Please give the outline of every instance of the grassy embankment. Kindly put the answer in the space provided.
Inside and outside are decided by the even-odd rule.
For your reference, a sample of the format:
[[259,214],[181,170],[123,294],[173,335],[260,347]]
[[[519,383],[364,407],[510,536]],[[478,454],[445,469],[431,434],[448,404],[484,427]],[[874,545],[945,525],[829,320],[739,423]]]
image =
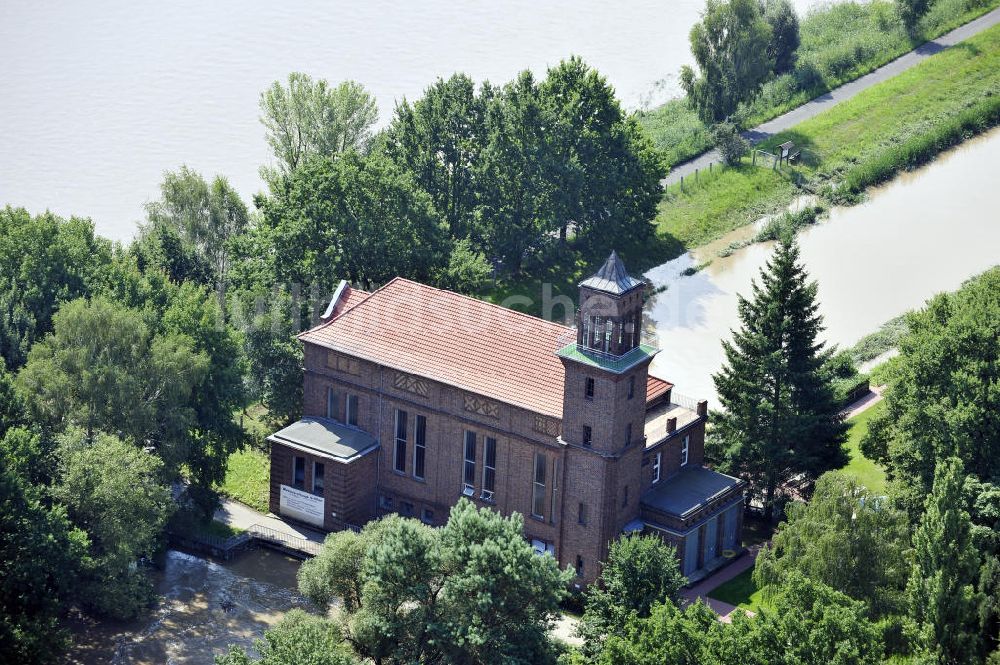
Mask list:
[[866,187],[883,182],[902,170],[919,166],[949,147],[998,123],[1000,114],[1000,25],[933,57],[894,78],[873,87],[826,112],[764,142],[760,149],[773,152],[778,144],[790,140],[802,149],[802,163],[775,171],[762,165],[752,166],[749,156],[737,167],[716,170],[714,174],[686,184],[683,192],[677,184],[668,188],[657,218],[658,235],[673,237],[686,247],[702,244],[786,205],[797,194],[818,191],[834,202],[856,202]]
[[220,493],[263,513],[268,513],[270,463],[268,456],[260,447],[271,430],[265,421],[266,411],[263,406],[257,405],[247,410],[243,415],[242,422],[247,434],[247,440],[243,448],[235,452],[229,457],[225,479],[218,489]]
[[[755,167],[749,155],[737,167],[717,168],[695,181],[687,177],[684,188],[673,184],[664,195],[655,221],[656,231],[654,239],[638,243],[623,238],[615,245],[633,271],[638,274],[763,216],[783,209],[800,193],[821,193],[832,203],[858,202],[866,188],[888,180],[898,172],[922,165],[942,151],[1000,122],[1000,26],[996,26],[845,102],[764,142],[759,148],[772,152],[783,141],[793,140],[803,151],[799,164],[774,171],[760,157]],[[605,257],[583,260],[571,252],[550,258],[545,266],[527,265],[524,278],[499,282],[482,294],[486,299],[537,315],[563,316],[561,308],[545,313],[542,308],[542,284],[552,284],[551,293],[576,297],[576,283],[594,269],[593,262]],[[528,300],[511,303],[510,296],[523,296]]]
[[[795,69],[767,83],[753,102],[743,107],[739,113],[746,127],[755,126],[799,106],[816,97],[872,71],[920,45],[974,19],[1000,5],[1000,0],[937,0],[921,20],[916,37],[909,36],[897,14],[894,3],[884,0],[866,3],[844,2],[817,7],[802,17],[800,27],[801,42]],[[638,114],[639,120],[670,164],[678,164],[711,148],[708,128],[683,99],[674,99],[655,109]]]

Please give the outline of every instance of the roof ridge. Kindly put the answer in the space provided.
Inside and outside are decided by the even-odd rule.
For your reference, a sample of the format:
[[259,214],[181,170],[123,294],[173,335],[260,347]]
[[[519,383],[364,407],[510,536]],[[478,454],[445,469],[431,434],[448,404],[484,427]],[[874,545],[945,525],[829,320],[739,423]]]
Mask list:
[[370,293],[369,297],[342,313],[336,318],[340,319],[364,304],[380,292],[386,289],[395,282],[399,282],[413,285],[419,288],[439,292],[466,301],[492,308],[506,315],[513,315],[560,328],[564,331],[573,329],[572,327],[557,323],[488,301],[470,296],[446,289],[425,284],[399,276],[396,276],[382,287]]

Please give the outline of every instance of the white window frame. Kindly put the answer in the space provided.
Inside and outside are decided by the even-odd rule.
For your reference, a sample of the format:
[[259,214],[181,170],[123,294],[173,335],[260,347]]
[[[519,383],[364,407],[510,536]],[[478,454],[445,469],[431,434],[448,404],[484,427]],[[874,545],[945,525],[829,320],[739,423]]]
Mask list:
[[[425,480],[426,466],[426,417],[422,415],[416,414],[414,420],[414,436],[413,459],[413,477],[421,480]],[[420,451],[424,468],[424,474],[420,475],[417,474],[418,464],[417,465],[418,449]]]
[[[405,473],[406,457],[406,449],[409,434],[408,427],[408,414],[405,410],[395,409],[394,430],[393,463],[393,471],[397,473]],[[399,436],[400,432],[401,417],[402,415],[403,438]],[[403,446],[402,457],[400,454],[400,444]],[[400,462],[402,462],[402,469],[400,469]]]
[[359,396],[352,394],[348,394],[346,398],[345,413],[345,424],[355,427],[358,427]]
[[[465,430],[463,441],[463,494],[467,496],[472,496],[475,492],[475,473],[477,437],[475,432],[469,430]],[[470,454],[470,441],[471,443],[471,457]]]
[[[544,519],[546,492],[547,468],[547,460],[544,454],[536,452],[533,465],[532,486],[532,502],[531,506],[532,516],[539,519]],[[535,510],[540,507],[541,511]],[[541,474],[541,480],[538,479]]]
[[[312,494],[325,497],[325,463],[314,461],[313,462],[312,485]],[[324,469],[322,476],[322,485],[323,493],[317,495],[316,488],[316,479],[317,477],[316,470],[318,466]]]
[[[493,501],[495,492],[496,480],[496,465],[497,441],[495,437],[485,436],[483,444],[483,469],[481,498],[485,501]],[[493,464],[490,466],[490,447],[492,450]],[[490,483],[487,482],[488,477],[492,478]]]
[[689,435],[685,435],[682,440],[681,455],[681,466],[684,466],[688,464],[689,456]]
[[655,455],[653,465],[653,478],[652,483],[655,484],[659,482],[661,478],[662,451],[658,451]]
[[338,395],[331,386],[328,386],[326,390],[326,417],[331,420],[337,420]]

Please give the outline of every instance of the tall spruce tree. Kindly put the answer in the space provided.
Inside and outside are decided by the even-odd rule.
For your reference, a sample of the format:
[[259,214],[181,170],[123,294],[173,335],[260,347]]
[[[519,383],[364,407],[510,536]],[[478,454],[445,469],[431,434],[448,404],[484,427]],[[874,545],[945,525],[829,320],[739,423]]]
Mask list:
[[823,328],[816,300],[817,284],[808,280],[793,236],[786,235],[752,287],[753,297],[749,300],[740,295],[738,305],[742,328],[734,333],[732,342],[722,342],[727,360],[721,371],[713,377],[724,411],[715,417],[715,426],[724,468],[748,480],[752,491],[763,500],[767,518],[772,518],[774,504],[782,484],[800,472],[814,478],[829,469],[838,468],[848,461],[843,445],[846,430],[829,377],[822,367],[833,352],[816,339]]
[[963,466],[959,459],[953,457],[944,460],[937,465],[932,492],[927,499],[925,512],[913,535],[914,563],[907,589],[913,618],[920,623],[920,637],[923,644],[937,662],[943,664],[976,662],[979,657],[980,641],[978,611],[983,599],[975,590],[980,563],[978,554],[972,543],[970,515],[964,508],[963,485],[964,481]]

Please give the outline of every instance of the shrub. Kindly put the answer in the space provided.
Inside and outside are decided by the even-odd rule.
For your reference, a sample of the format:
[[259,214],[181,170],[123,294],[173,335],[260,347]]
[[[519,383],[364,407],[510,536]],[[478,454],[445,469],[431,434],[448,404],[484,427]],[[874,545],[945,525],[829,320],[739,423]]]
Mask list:
[[740,133],[738,129],[734,124],[727,122],[716,124],[712,131],[713,142],[725,162],[730,165],[736,165],[749,150],[750,144]]

